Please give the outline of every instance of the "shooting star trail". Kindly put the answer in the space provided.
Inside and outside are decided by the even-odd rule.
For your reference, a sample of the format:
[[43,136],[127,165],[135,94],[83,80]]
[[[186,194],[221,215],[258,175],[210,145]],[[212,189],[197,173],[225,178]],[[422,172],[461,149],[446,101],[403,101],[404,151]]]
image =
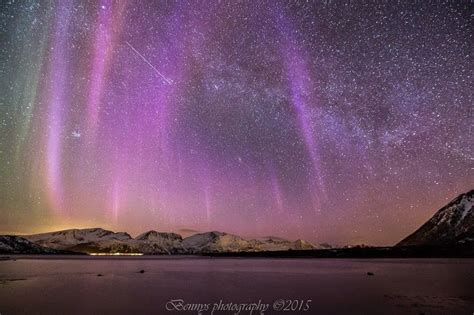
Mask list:
[[173,80],[167,78],[161,73],[138,51],[127,41],[126,40],[126,44],[139,56],[157,73],[164,82],[165,83],[169,85],[173,84]]

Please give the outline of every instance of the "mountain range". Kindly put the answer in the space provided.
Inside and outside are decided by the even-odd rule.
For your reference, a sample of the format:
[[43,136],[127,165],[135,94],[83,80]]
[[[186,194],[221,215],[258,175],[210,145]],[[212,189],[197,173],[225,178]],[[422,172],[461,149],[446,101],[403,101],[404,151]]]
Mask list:
[[[323,244],[316,246],[304,240],[292,241],[276,237],[268,237],[257,239],[245,239],[237,235],[216,231],[195,234],[191,233],[184,238],[179,234],[173,233],[159,232],[152,230],[141,234],[134,238],[126,232],[113,232],[98,227],[88,229],[72,229],[54,232],[30,235],[14,236],[10,235],[0,236],[0,254],[29,254],[100,253],[106,254],[117,253],[165,254],[200,254],[247,253],[286,252],[290,251],[303,253],[328,251],[332,256],[336,251]],[[405,238],[392,248],[394,252],[398,252],[398,248],[409,248],[409,252],[416,252],[416,248],[446,248],[467,247],[471,249],[474,245],[474,189],[459,196],[440,209],[425,223],[413,233]],[[385,254],[390,248],[381,248]],[[337,255],[341,252],[339,248]]]
[[90,253],[139,253],[152,255],[157,254],[198,254],[230,252],[249,252],[272,251],[305,250],[315,249],[316,247],[307,241],[301,240],[292,241],[275,237],[248,240],[236,235],[215,231],[195,234],[184,238],[179,234],[173,233],[158,232],[153,230],[141,234],[134,238],[126,232],[114,232],[99,228],[91,228],[89,229],[72,229],[40,234],[17,236],[1,236],[0,241],[0,253],[15,253],[34,254],[41,253],[52,254],[60,252]]

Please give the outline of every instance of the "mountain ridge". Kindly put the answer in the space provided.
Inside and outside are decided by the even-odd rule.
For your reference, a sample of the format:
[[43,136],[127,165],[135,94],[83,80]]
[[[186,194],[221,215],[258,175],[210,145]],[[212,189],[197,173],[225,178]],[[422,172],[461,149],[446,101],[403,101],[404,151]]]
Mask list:
[[474,212],[473,208],[474,202],[474,190],[469,191],[459,195],[437,211],[433,216],[416,230],[396,244],[396,246],[414,246],[427,245],[431,246],[442,245],[453,245],[465,243],[474,243]]
[[151,230],[140,234],[134,238],[126,232],[115,232],[101,228],[87,228],[83,229],[70,229],[30,235],[22,235],[17,237],[43,248],[62,251],[69,251],[88,254],[93,253],[131,253],[154,254],[197,254],[210,253],[241,252],[279,251],[296,250],[308,250],[318,248],[309,242],[300,239],[293,241],[275,237],[270,237],[258,239],[245,239],[237,235],[219,231],[213,231],[194,234],[184,238],[176,233]]

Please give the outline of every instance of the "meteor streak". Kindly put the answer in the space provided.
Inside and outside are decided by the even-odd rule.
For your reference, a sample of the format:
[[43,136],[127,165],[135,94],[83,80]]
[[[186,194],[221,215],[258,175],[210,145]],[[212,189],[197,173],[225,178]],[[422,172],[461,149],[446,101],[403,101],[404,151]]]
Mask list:
[[126,44],[139,56],[158,74],[165,84],[171,85],[173,82],[173,80],[167,78],[161,73],[138,51],[127,41],[126,40]]

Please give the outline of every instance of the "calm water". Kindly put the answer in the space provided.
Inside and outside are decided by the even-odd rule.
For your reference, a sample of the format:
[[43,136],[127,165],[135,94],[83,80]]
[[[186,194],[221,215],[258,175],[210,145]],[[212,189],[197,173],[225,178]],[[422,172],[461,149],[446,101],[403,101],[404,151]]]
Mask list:
[[[464,259],[410,259],[360,260],[338,259],[244,259],[181,258],[91,258],[73,259],[65,257],[59,259],[19,259],[15,261],[0,261],[0,311],[1,315],[14,314],[198,314],[197,311],[175,310],[175,306],[179,308],[179,302],[167,303],[171,300],[183,300],[184,304],[209,304],[209,310],[201,314],[209,314],[216,303],[254,303],[269,304],[265,314],[467,314],[474,315],[474,260]],[[288,311],[275,311],[272,306],[281,307],[280,299],[291,300],[282,304]],[[308,302],[309,311],[291,311]],[[236,311],[224,311],[215,311],[214,314],[234,314]],[[240,314],[250,314],[250,311],[241,310]],[[375,276],[368,276],[366,272],[373,272]],[[168,312],[165,305],[174,310]]]

